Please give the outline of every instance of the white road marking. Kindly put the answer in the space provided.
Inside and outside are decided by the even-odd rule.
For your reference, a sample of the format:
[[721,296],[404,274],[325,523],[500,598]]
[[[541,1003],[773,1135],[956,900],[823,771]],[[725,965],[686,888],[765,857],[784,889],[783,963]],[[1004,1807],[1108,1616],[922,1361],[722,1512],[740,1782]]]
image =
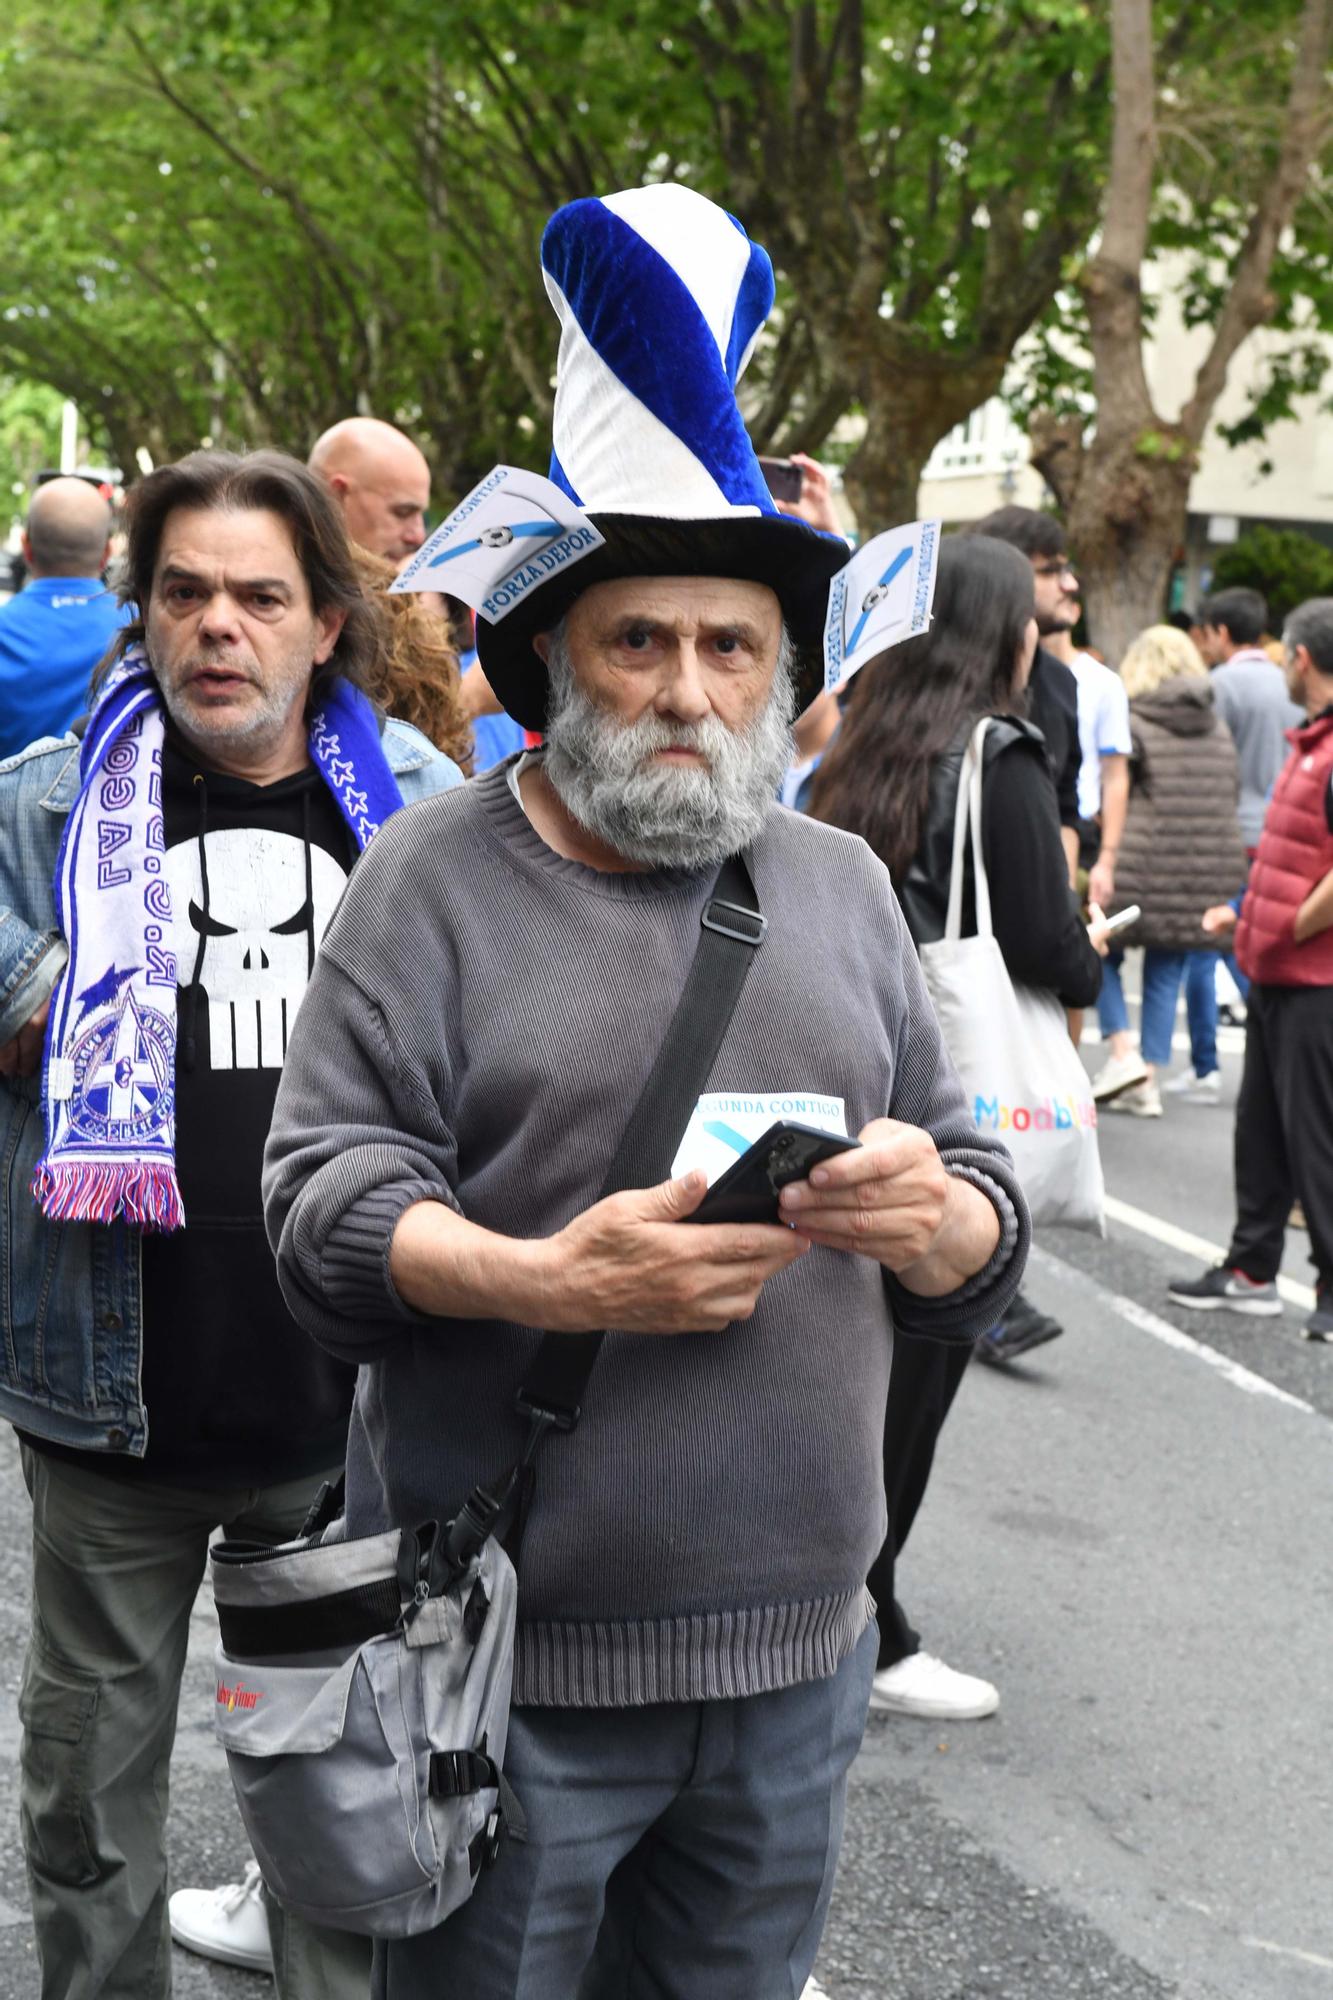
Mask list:
[[1273,1955],[1291,1959],[1302,1964],[1321,1969],[1333,1970],[1333,1959],[1322,1955],[1297,1948],[1283,1946],[1274,1942],[1250,1936],[1242,1936],[1241,1941],[1244,1945]]
[[[1245,1044],[1245,1033],[1243,1029],[1220,1024],[1215,1035],[1219,1054],[1243,1056]],[[1177,1029],[1173,1031],[1171,1044],[1173,1053],[1189,1054],[1191,1049],[1190,1039],[1187,1030]],[[1081,1039],[1083,1043],[1089,1046],[1106,1042],[1094,1020],[1085,1024]]]
[[[1108,1217],[1152,1238],[1170,1248],[1204,1260],[1210,1264],[1220,1263],[1226,1256],[1225,1247],[1213,1243],[1107,1193],[1105,1200],[1105,1210]],[[1279,1295],[1290,1303],[1311,1311],[1316,1303],[1314,1288],[1281,1274],[1276,1278]]]
[[803,1989],[801,2000],[831,2000],[831,1998],[817,1980],[811,1978]]
[[1049,1251],[1034,1247],[1029,1261],[1039,1267],[1044,1263],[1057,1269],[1062,1277],[1072,1277],[1080,1288],[1097,1294],[1118,1317],[1168,1346],[1202,1361],[1234,1386],[1247,1393],[1266,1397],[1305,1414],[1315,1415],[1313,1406],[1185,1333],[1131,1299],[1114,1293],[1095,1279]]

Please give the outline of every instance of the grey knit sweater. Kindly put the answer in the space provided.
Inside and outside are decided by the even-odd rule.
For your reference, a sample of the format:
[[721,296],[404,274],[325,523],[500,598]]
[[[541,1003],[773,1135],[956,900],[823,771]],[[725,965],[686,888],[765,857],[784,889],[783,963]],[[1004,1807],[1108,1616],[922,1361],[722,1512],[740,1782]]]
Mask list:
[[[989,1194],[1003,1221],[992,1264],[956,1294],[931,1302],[910,1295],[869,1258],[817,1248],[768,1283],[752,1318],[719,1334],[657,1338],[613,1333],[604,1346],[577,1431],[545,1444],[522,1551],[515,1701],[598,1707],[750,1694],[828,1675],[858,1639],[869,1615],[863,1581],[885,1533],[881,1454],[893,1322],[918,1334],[968,1339],[997,1319],[1018,1284],[1028,1225],[1007,1154],[975,1131],[945,1052],[887,873],[860,840],[774,807],[753,852],[753,879],[770,924],[709,1080],[713,1090],[818,1092],[845,1098],[849,1132],[886,1113],[929,1130],[947,1164]],[[289,1048],[266,1157],[265,1210],[289,1307],[325,1348],[362,1364],[349,1441],[347,1514],[354,1535],[449,1515],[478,1480],[495,1478],[518,1453],[524,1430],[513,1400],[541,1336],[509,1323],[426,1318],[397,1299],[386,1268],[397,1216],[423,1197],[447,1203],[481,1225],[520,1238],[553,1233],[592,1201],[684,985],[713,871],[603,874],[554,854],[527,821],[503,768],[394,816],[360,863],[323,945]]]

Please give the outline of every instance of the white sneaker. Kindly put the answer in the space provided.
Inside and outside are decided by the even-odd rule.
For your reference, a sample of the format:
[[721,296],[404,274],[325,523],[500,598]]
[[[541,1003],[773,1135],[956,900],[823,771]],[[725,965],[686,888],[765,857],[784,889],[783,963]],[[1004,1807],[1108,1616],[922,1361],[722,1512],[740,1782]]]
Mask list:
[[1201,1075],[1190,1069],[1166,1081],[1161,1087],[1164,1094],[1180,1098],[1184,1101],[1216,1105],[1220,1104],[1221,1073],[1217,1070]]
[[1141,1056],[1131,1052],[1121,1057],[1109,1056],[1093,1079],[1093,1094],[1096,1104],[1109,1103],[1120,1094],[1148,1081],[1149,1071]]
[[1106,1105],[1108,1112],[1123,1113],[1143,1118],[1158,1118],[1164,1116],[1160,1090],[1155,1081],[1146,1080],[1122,1092]]
[[983,1679],[958,1672],[934,1656],[919,1651],[874,1674],[870,1708],[913,1716],[951,1720],[979,1719],[995,1712],[1000,1704],[997,1688]]
[[180,1889],[169,1898],[169,1921],[172,1939],[191,1952],[217,1962],[272,1974],[273,1966],[267,1914],[261,1896],[261,1877],[258,1862],[249,1862],[242,1881],[210,1890]]

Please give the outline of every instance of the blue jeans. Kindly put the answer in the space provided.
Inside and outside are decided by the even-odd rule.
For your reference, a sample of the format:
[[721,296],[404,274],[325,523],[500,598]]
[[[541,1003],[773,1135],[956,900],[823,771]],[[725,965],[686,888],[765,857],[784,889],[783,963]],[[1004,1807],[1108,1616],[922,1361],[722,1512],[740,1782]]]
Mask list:
[[[1200,1076],[1217,1069],[1215,997],[1211,1009],[1205,1006],[1203,974],[1206,970],[1208,990],[1212,991],[1214,954],[1171,952],[1148,949],[1144,955],[1140,1045],[1144,1061],[1156,1068],[1167,1068],[1172,1061],[1172,1036],[1181,981],[1184,977],[1193,1067]],[[1130,1024],[1120,974],[1124,951],[1112,951],[1106,960],[1098,1011],[1103,1036],[1128,1031]]]
[[382,2000],[618,2000],[646,1993],[667,2000],[797,2000],[813,1966],[827,1913],[842,1835],[847,1773],[864,1729],[879,1640],[874,1620],[832,1678],[748,1698],[615,1709],[515,1708],[504,1766],[527,1816],[528,1839],[507,1842],[496,1865],[481,1876],[471,1899],[438,1929],[406,1940],[375,1941],[372,1994]]

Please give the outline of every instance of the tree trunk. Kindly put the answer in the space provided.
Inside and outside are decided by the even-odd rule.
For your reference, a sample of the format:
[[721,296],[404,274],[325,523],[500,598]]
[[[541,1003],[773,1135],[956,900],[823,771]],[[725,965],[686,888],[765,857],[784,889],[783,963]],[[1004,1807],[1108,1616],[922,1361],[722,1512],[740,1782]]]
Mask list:
[[1192,457],[1174,461],[1141,459],[1119,464],[1090,460],[1081,479],[1077,499],[1066,520],[1069,544],[1077,560],[1090,642],[1116,667],[1133,639],[1148,626],[1162,621],[1171,572],[1184,543]]
[[915,361],[891,350],[887,355],[844,357],[863,361],[858,385],[866,416],[865,435],[845,467],[844,484],[861,532],[866,537],[916,518],[918,486],[926,463],[936,444],[999,389],[1009,354],[973,358],[962,366],[943,357]]
[[1062,504],[1069,545],[1078,562],[1091,640],[1116,665],[1136,633],[1163,618],[1171,569],[1185,542],[1190,483],[1206,428],[1239,345],[1275,308],[1267,283],[1280,234],[1292,219],[1325,134],[1324,72],[1333,28],[1333,0],[1304,0],[1297,53],[1281,119],[1282,139],[1277,170],[1258,194],[1207,356],[1177,422],[1164,422],[1154,410],[1143,366],[1144,331],[1140,273],[1147,249],[1156,151],[1151,0],[1112,0],[1114,127],[1101,242],[1081,281],[1091,332],[1097,412],[1095,436],[1085,442],[1079,421],[1037,416],[1031,426],[1033,458]]

